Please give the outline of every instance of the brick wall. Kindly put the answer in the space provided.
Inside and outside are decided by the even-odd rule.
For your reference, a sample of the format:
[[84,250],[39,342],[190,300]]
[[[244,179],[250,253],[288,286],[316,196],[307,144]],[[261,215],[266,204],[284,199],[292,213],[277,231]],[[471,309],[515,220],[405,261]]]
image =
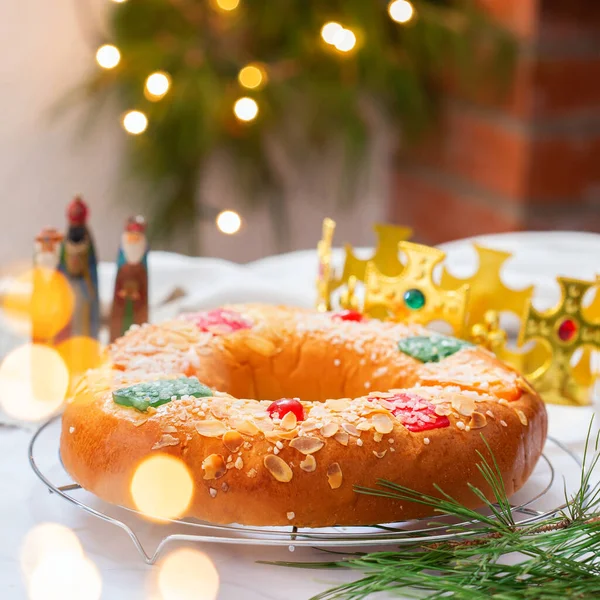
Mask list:
[[400,158],[394,182],[390,213],[391,221],[412,225],[421,241],[435,243],[476,234],[516,230],[549,229],[600,231],[600,0],[478,0],[487,10],[516,34],[519,40],[519,57],[508,92],[500,101],[481,89],[475,98],[449,97],[445,105],[440,125],[419,148]]

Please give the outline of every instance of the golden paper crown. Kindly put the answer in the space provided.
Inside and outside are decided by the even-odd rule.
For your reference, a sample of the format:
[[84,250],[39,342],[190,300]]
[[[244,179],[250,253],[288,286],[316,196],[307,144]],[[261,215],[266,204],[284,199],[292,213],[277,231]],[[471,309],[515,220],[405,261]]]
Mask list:
[[[552,309],[542,312],[532,306],[533,286],[514,291],[502,282],[500,271],[512,254],[473,244],[479,260],[478,270],[469,278],[459,279],[443,268],[439,283],[434,280],[434,269],[446,259],[444,251],[406,241],[412,233],[410,228],[376,224],[377,245],[370,259],[359,259],[349,244],[345,244],[345,257],[340,276],[332,262],[332,243],[336,222],[327,218],[323,225],[323,236],[318,245],[319,273],[317,280],[317,309],[323,311],[336,307],[357,310],[374,317],[428,325],[434,321],[445,321],[452,329],[455,336],[468,339],[491,350],[530,379],[548,402],[581,405],[590,403],[590,390],[597,376],[591,370],[591,354],[593,349],[600,349],[600,290],[587,310],[582,307],[583,295],[593,287],[600,288],[600,277],[595,281],[585,281],[559,277],[557,281],[561,288],[561,301]],[[500,326],[500,314],[510,312],[519,319],[520,329],[518,341],[520,348],[512,350],[507,346],[508,336]],[[574,355],[581,347],[582,351],[577,363],[573,364]],[[362,287],[362,300],[359,296],[357,285]]]

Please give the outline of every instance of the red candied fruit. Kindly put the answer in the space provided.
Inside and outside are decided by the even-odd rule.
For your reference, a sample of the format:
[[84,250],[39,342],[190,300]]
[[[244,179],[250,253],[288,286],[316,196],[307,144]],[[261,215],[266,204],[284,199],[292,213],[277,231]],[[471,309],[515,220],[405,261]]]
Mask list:
[[252,324],[249,320],[243,317],[240,313],[226,309],[214,309],[214,310],[195,313],[185,315],[186,319],[192,321],[202,332],[219,333],[232,333],[240,330],[252,328]]
[[291,398],[283,398],[273,402],[268,406],[267,411],[272,418],[276,416],[282,419],[287,413],[292,412],[296,417],[297,421],[301,421],[305,419],[303,406],[299,400]]
[[338,320],[360,322],[365,319],[364,315],[355,310],[347,309],[332,314],[332,318]]
[[[391,397],[385,397],[386,402],[393,403],[396,407],[391,411],[407,429],[412,432],[419,432],[450,426],[450,421],[446,416],[438,415],[435,411],[435,406],[430,402],[416,394],[410,393],[399,393]],[[371,398],[370,399],[375,400],[378,398]]]

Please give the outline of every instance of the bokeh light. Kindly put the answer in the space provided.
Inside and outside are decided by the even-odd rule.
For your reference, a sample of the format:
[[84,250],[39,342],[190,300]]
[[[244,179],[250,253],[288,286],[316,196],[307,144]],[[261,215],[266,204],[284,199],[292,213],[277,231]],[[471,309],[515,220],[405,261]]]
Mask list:
[[234,108],[234,113],[237,118],[242,121],[247,122],[251,121],[256,118],[258,111],[258,105],[254,99],[247,97],[243,97],[238,99],[235,103]]
[[205,554],[191,548],[180,548],[170,553],[159,566],[158,587],[164,600],[214,600],[217,596],[219,588],[219,575],[211,559]]
[[45,558],[54,555],[58,556],[79,558],[83,558],[83,549],[75,533],[67,527],[57,523],[46,522],[35,526],[27,534],[20,549],[20,560],[21,568],[26,579],[29,580],[36,569]]
[[335,22],[329,22],[322,26],[321,35],[324,41],[330,45],[334,45],[337,34],[343,30],[343,27],[339,23]]
[[254,89],[262,87],[266,83],[267,77],[264,67],[258,63],[252,63],[242,68],[238,75],[238,81],[242,86],[250,89]]
[[37,267],[11,279],[1,301],[1,306],[5,320],[13,329],[24,335],[31,335],[35,341],[49,341],[67,325],[73,314],[75,300],[73,291],[65,275],[58,271]]
[[138,466],[133,476],[131,484],[131,495],[138,510],[151,519],[160,521],[177,518],[184,515],[190,504],[193,496],[194,488],[192,477],[183,462],[175,457],[165,454],[155,454],[142,461]]
[[119,64],[121,56],[119,51],[117,47],[111,44],[106,44],[100,47],[99,47],[96,53],[96,60],[99,65],[100,66],[105,69],[111,69],[115,67]]
[[84,557],[67,556],[56,554],[43,559],[31,575],[28,588],[30,600],[99,600],[101,596],[102,584],[100,574],[94,563]]
[[399,23],[405,23],[411,20],[414,14],[414,9],[411,3],[406,0],[393,0],[388,6],[388,12],[392,20]]
[[214,0],[215,5],[220,9],[224,11],[230,11],[234,10],[239,6],[240,0]]
[[230,210],[224,210],[219,213],[216,219],[216,225],[221,232],[229,235],[233,235],[239,231],[242,223],[241,218],[237,212]]
[[148,120],[145,114],[140,111],[134,110],[128,112],[124,115],[122,123],[125,130],[129,133],[134,135],[138,135],[144,132],[148,125]]
[[78,378],[88,370],[96,367],[100,365],[102,360],[102,349],[100,343],[95,339],[85,336],[74,336],[57,344],[56,349],[62,358],[70,374],[71,387],[77,382]]
[[69,386],[69,372],[61,356],[55,349],[39,344],[26,344],[9,353],[0,364],[0,405],[9,416],[24,421],[37,421],[48,417],[56,411],[64,402]]
[[145,94],[148,99],[156,101],[164,97],[170,88],[171,82],[170,76],[166,72],[159,71],[148,76],[145,85]]
[[342,29],[335,34],[334,41],[334,45],[337,50],[341,52],[348,52],[352,50],[355,46],[357,40],[355,34],[351,30],[347,29]]

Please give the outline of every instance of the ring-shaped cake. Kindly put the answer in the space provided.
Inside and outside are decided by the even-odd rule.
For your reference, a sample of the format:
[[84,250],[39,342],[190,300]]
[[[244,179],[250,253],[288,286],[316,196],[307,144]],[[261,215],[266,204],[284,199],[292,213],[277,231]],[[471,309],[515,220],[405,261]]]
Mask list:
[[436,486],[471,508],[482,503],[467,486],[476,485],[491,499],[493,494],[476,465],[490,445],[509,496],[525,483],[540,456],[546,438],[547,418],[543,402],[524,378],[485,349],[414,326],[369,319],[351,311],[323,313],[303,309],[262,305],[234,305],[220,309],[185,315],[161,324],[135,327],[109,347],[107,364],[86,374],[64,412],[60,449],[64,466],[77,483],[108,502],[136,508],[130,486],[137,467],[150,456],[164,452],[184,462],[193,480],[193,496],[186,514],[209,522],[312,527],[385,523],[427,516],[429,507],[355,492],[355,486],[375,487],[382,478],[426,494],[439,495]]

